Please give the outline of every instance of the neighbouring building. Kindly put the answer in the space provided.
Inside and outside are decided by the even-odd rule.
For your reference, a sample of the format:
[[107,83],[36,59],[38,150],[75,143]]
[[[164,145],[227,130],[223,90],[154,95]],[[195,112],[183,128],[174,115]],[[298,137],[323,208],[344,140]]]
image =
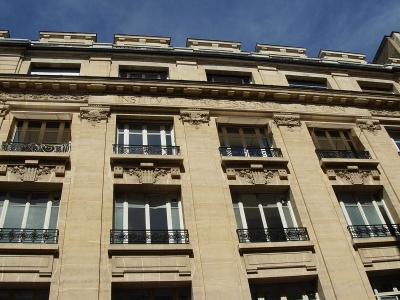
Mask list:
[[307,57],[305,48],[257,44],[254,52],[243,52],[239,42],[188,39],[186,47],[170,47],[170,38],[115,34],[113,43],[98,43],[94,33],[41,32],[39,41],[11,38],[5,29],[0,34],[0,266],[0,300],[33,299],[177,300],[262,299],[399,299],[400,291],[400,37],[397,31],[383,39],[373,63],[368,63],[363,54],[321,50],[317,58]]

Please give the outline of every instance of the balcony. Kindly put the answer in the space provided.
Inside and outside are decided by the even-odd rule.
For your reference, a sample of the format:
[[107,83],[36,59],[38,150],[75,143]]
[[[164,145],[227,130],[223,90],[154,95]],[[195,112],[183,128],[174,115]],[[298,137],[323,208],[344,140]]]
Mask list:
[[58,244],[58,237],[59,233],[58,229],[30,229],[8,228],[0,228],[0,243],[37,243],[54,244]]
[[237,229],[237,233],[240,243],[248,243],[271,242],[299,241],[310,241],[307,229],[304,227],[297,227],[295,228],[271,228],[263,229],[265,228],[257,229]]
[[350,150],[321,150],[317,149],[315,151],[317,155],[320,160],[324,158],[331,158],[336,159],[334,158],[354,159],[372,159],[371,155],[370,155],[369,151],[363,150],[364,151]]
[[400,224],[377,224],[375,225],[350,225],[347,227],[353,239],[356,238],[364,238],[379,237],[400,236]]
[[189,244],[189,237],[188,230],[110,230],[110,243],[113,244]]
[[150,145],[152,146],[136,145],[131,145],[113,144],[113,153],[118,154],[129,154],[152,155],[179,155],[180,153],[180,147],[178,146],[156,146]]
[[24,152],[35,152],[56,153],[66,153],[70,152],[71,148],[71,144],[69,143],[34,143],[12,142],[3,142],[1,148],[2,152],[3,151],[17,152],[15,151]]
[[280,148],[267,148],[247,147],[220,147],[219,149],[221,156],[238,157],[283,157],[282,153]]

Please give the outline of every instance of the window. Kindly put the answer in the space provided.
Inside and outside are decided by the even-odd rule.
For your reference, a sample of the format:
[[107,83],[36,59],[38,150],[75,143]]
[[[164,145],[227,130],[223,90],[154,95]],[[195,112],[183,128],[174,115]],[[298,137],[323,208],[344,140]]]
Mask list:
[[292,78],[287,78],[288,82],[290,87],[303,87],[318,88],[325,89],[327,88],[327,84],[326,79],[314,79],[306,78],[308,79]]
[[190,300],[191,298],[189,289],[179,288],[181,289],[164,289],[156,290],[158,289],[148,290],[144,290],[122,289],[112,289],[112,295],[111,299],[114,300]]
[[167,80],[168,78],[168,73],[165,71],[151,71],[131,70],[133,71],[127,70],[120,70],[120,77],[125,78],[141,79],[156,80]]
[[80,74],[80,69],[78,68],[59,68],[41,67],[32,67],[30,73],[32,75],[52,75],[71,76],[79,76]]
[[380,277],[376,277],[370,278],[370,282],[377,300],[396,300],[400,299],[400,277],[396,276],[382,276]]
[[114,243],[186,243],[185,236],[186,234],[184,229],[181,200],[177,194],[148,193],[122,192],[116,192],[115,197],[114,224],[114,231],[118,232],[126,232],[128,235],[119,240],[114,239]]
[[[0,192],[0,229],[1,234],[0,237],[0,242],[45,242],[47,236],[35,236],[34,233],[40,234],[41,230],[49,230],[46,232],[53,235],[47,242],[56,242],[54,239],[55,229],[57,229],[59,206],[61,192],[36,192],[14,191],[8,192]],[[19,230],[30,236],[17,235]],[[10,232],[14,232],[15,236],[10,235]],[[34,231],[39,229],[39,233]]]
[[70,140],[70,125],[69,121],[52,121],[30,120],[20,120],[16,122],[15,130],[11,140],[15,143],[17,142],[22,143],[68,143]]
[[218,126],[218,133],[221,147],[220,148],[221,155],[226,156],[254,156],[258,157],[277,156],[282,156],[280,150],[281,149],[272,149],[268,140],[266,128],[250,127],[222,126]]
[[398,151],[400,151],[400,131],[388,131],[388,133],[393,142],[397,148]]
[[49,289],[24,289],[18,288],[20,289],[2,289],[0,292],[0,300],[48,300],[49,298]]
[[225,83],[247,84],[252,84],[251,77],[247,75],[232,75],[212,74],[207,74],[207,80],[208,82]]
[[299,235],[299,229],[295,220],[291,204],[286,195],[272,194],[249,194],[245,193],[235,195],[233,202],[233,206],[238,228],[238,233],[240,242],[254,242],[277,241],[298,240],[303,238]]
[[398,235],[392,225],[394,222],[384,201],[378,194],[362,193],[338,193],[337,195],[343,212],[350,231],[353,237],[387,236],[388,235]]
[[179,148],[174,146],[174,133],[172,124],[168,123],[151,123],[147,124],[137,123],[118,123],[117,128],[117,144],[115,150],[116,153],[131,154],[149,154],[172,155],[178,154]]
[[300,283],[274,284],[272,285],[250,285],[250,288],[252,300],[290,300],[294,299],[311,300],[315,300],[319,299],[318,295],[316,292],[316,286],[315,282],[302,282]]
[[389,83],[370,82],[358,81],[358,83],[362,91],[368,92],[387,93],[392,94],[394,93],[393,89],[393,85]]
[[313,129],[311,133],[314,143],[317,149],[324,150],[356,150],[355,144],[356,144],[352,138],[349,131],[341,130],[333,130]]

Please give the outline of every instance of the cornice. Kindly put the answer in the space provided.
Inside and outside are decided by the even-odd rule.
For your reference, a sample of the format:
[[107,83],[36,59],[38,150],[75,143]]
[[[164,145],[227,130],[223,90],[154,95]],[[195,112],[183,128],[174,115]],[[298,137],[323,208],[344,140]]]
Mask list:
[[0,87],[3,91],[3,95],[9,93],[33,94],[37,92],[44,93],[64,93],[72,95],[77,94],[100,94],[139,95],[187,97],[200,98],[227,99],[238,100],[236,99],[273,101],[283,103],[305,103],[341,106],[349,106],[364,107],[372,109],[395,109],[400,107],[400,95],[391,95],[376,93],[325,89],[297,88],[281,86],[218,84],[200,81],[176,81],[172,80],[164,81],[135,81],[118,78],[90,77],[67,77],[11,75],[1,75],[0,80]]

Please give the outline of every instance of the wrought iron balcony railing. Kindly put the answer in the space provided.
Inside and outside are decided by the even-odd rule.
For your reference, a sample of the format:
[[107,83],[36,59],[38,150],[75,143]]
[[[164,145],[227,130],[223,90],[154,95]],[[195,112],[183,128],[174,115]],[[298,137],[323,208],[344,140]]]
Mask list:
[[322,150],[316,149],[318,150],[315,150],[317,155],[319,159],[324,158],[337,158],[358,159],[372,159],[371,155],[370,155],[369,151],[363,150],[364,151],[350,150]]
[[396,236],[400,236],[400,224],[378,224],[374,225],[350,225],[347,227],[353,239],[354,238],[360,238],[379,237]]
[[113,244],[189,244],[189,237],[188,230],[110,230],[110,243]]
[[268,148],[246,147],[220,147],[219,149],[221,156],[230,156],[251,157],[283,157],[282,153],[280,148]]
[[4,142],[3,141],[1,150],[4,151],[10,151],[33,152],[46,152],[65,153],[70,152],[71,147],[71,143],[33,143],[11,142]]
[[297,227],[295,228],[271,228],[263,229],[265,228],[257,229],[237,229],[238,238],[240,243],[246,243],[269,242],[296,241],[308,241],[309,237],[307,229],[304,227]]
[[59,229],[30,229],[8,228],[0,228],[0,243],[36,243],[57,244],[58,242]]
[[178,146],[163,146],[159,145],[155,146],[133,145],[113,144],[113,152],[116,154],[129,154],[162,155],[179,155],[180,153],[180,147]]

